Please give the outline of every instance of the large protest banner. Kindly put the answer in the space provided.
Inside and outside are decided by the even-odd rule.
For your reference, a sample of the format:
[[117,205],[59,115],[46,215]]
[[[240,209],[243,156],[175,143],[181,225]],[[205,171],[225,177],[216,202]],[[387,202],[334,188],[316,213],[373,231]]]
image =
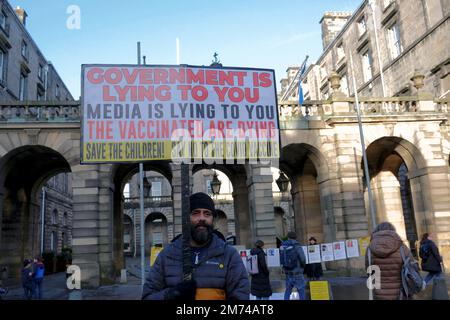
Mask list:
[[233,68],[219,68],[181,65],[177,66],[107,65],[82,65],[82,163],[106,163],[139,162],[149,160],[199,159],[279,159],[279,124],[274,71],[267,69]]

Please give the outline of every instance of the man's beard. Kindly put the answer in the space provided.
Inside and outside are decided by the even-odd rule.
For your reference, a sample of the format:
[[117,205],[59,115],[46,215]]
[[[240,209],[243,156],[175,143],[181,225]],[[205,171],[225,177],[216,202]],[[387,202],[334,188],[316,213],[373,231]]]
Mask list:
[[[191,225],[191,236],[194,241],[195,242],[199,245],[203,245],[207,243],[210,239],[212,235],[213,230],[213,226],[204,223],[200,223],[196,225]],[[203,229],[197,228],[201,226],[205,227],[205,229]]]

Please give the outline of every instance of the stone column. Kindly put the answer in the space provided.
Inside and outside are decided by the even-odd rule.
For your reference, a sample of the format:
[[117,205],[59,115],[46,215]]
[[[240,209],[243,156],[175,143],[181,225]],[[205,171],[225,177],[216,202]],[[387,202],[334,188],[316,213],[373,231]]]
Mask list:
[[250,211],[254,228],[254,237],[253,242],[261,238],[267,248],[276,246],[276,238],[274,210],[273,195],[272,186],[273,178],[270,167],[260,164],[246,165],[247,175],[247,184],[249,192],[249,197]]
[[[104,239],[110,244],[112,237],[108,228],[101,230],[100,225],[100,220],[105,223],[105,217],[100,218],[100,205],[99,201],[100,195],[100,188],[98,182],[99,173],[97,165],[77,165],[72,167],[73,179],[73,238],[72,242],[73,252],[73,264],[79,266],[81,270],[81,282],[82,288],[93,288],[98,287],[101,283],[101,275],[100,256]],[[101,195],[108,199],[112,202],[108,195]],[[104,234],[102,238],[100,234]],[[106,217],[111,219],[112,217]]]
[[233,186],[233,197],[235,222],[236,238],[236,243],[239,245],[243,245],[248,248],[252,248],[251,220],[250,216],[249,201],[248,189],[246,185],[246,180],[245,176],[236,177],[237,184]]

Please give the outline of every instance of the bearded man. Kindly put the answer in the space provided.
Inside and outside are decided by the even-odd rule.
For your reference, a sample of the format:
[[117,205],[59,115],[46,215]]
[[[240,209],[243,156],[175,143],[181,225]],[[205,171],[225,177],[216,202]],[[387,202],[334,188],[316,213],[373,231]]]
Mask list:
[[192,280],[183,282],[183,268],[182,239],[181,235],[174,238],[171,244],[161,251],[150,271],[143,289],[142,300],[249,300],[249,293],[250,289],[247,271],[237,250],[224,241],[214,230],[214,220],[217,216],[213,200],[206,193],[197,193],[190,196],[190,205],[191,213],[190,217],[192,264]]

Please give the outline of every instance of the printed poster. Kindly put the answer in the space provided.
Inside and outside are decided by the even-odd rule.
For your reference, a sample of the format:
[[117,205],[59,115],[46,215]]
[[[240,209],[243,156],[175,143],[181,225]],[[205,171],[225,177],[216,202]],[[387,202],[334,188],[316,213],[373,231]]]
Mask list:
[[344,241],[340,241],[338,242],[334,242],[333,244],[334,260],[342,260],[347,258],[345,248],[345,243]]
[[356,239],[352,239],[350,240],[346,240],[345,245],[346,243],[346,247],[347,257],[350,258],[359,257],[359,249],[358,240]]
[[308,246],[308,257],[309,263],[321,263],[321,256],[320,249],[320,245],[312,245]]
[[332,243],[325,243],[320,245],[321,247],[321,255],[322,261],[326,262],[327,261],[332,261],[334,260],[333,245]]

